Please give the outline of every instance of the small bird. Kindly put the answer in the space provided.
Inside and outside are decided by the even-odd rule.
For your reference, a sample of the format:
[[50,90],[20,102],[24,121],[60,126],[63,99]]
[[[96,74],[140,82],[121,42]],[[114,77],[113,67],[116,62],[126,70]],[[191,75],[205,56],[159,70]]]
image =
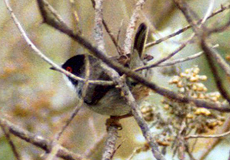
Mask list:
[[[131,109],[126,102],[122,96],[120,91],[113,86],[105,86],[101,85],[89,84],[87,89],[86,94],[83,98],[84,102],[88,108],[98,113],[103,115],[118,116],[123,116],[131,113]],[[145,58],[144,51],[144,46],[146,42],[148,29],[144,23],[141,23],[137,30],[136,35],[134,40],[133,51],[132,55],[126,55],[111,57],[111,60],[116,61],[126,67],[133,69],[144,65]],[[86,54],[79,54],[67,60],[62,66],[62,68],[72,73],[77,76],[84,78],[85,76],[85,62]],[[90,73],[89,80],[111,80],[110,78],[104,71],[100,65],[101,62],[96,58],[88,54],[88,58],[90,66]],[[127,78],[127,83],[137,102],[139,103],[149,94],[149,89],[136,82],[130,78]],[[77,94],[77,98],[80,99],[82,95],[82,90],[84,83],[76,80],[70,77],[67,77],[68,81],[70,82],[71,86],[75,88]],[[140,71],[139,73],[143,76],[148,76],[147,71]],[[149,61],[149,55],[148,58]]]

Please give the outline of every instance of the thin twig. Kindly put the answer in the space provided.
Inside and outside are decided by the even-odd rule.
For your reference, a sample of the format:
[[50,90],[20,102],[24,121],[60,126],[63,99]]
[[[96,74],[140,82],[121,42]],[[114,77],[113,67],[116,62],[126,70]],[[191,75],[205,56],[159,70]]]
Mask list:
[[101,50],[104,54],[106,53],[105,49],[105,45],[103,33],[103,29],[102,25],[103,26],[102,22],[103,16],[103,11],[102,7],[103,3],[103,0],[95,0],[95,25],[94,29],[95,33],[94,31],[95,36],[94,36],[99,50]]
[[149,150],[149,145],[148,144],[144,144],[144,145],[133,150],[133,151],[130,156],[129,156],[127,160],[132,160],[134,156],[138,153],[143,152],[145,152]]
[[174,1],[183,14],[190,25],[191,25],[194,32],[197,35],[201,38],[201,42],[200,45],[204,52],[210,68],[214,76],[214,79],[218,89],[223,97],[227,100],[230,105],[230,95],[224,85],[223,82],[222,78],[215,65],[215,61],[217,62],[220,67],[224,70],[226,74],[230,77],[230,67],[224,59],[213,49],[212,49],[207,41],[207,35],[206,30],[203,25],[201,28],[195,24],[193,19],[189,11],[191,10],[187,4],[181,0],[174,0]]
[[11,138],[10,135],[8,128],[1,123],[0,124],[1,128],[10,146],[16,159],[19,160],[21,160],[21,157],[18,152],[16,147]]
[[210,29],[209,28],[208,34],[216,33],[220,32],[224,32],[226,30],[230,27],[230,20],[227,20],[229,21],[225,24],[219,27],[214,28]]
[[[102,19],[102,23],[106,31],[114,44],[116,48],[118,53],[121,55],[122,54],[122,50],[118,44],[117,42],[118,42],[109,28],[107,24],[103,18]],[[91,0],[91,1],[93,5],[94,10],[95,8],[95,0]]]
[[[78,81],[80,81],[84,82],[86,80],[73,74],[65,70],[59,66],[46,56],[37,48],[29,38],[23,28],[18,20],[15,15],[10,6],[8,2],[8,0],[5,0],[5,3],[9,12],[10,12],[11,16],[20,32],[27,43],[35,52],[37,55],[53,67],[58,71]],[[113,85],[113,83],[112,81],[94,80],[89,80],[90,85],[91,84],[106,85]]]
[[[205,158],[210,154],[208,153],[212,152],[215,147],[216,146],[221,142],[221,138],[216,138],[214,139],[213,139],[207,143],[206,147],[204,147],[201,151],[201,153],[198,159],[201,160],[207,159]],[[230,119],[229,114],[225,115],[227,116],[227,118],[223,125],[219,128],[218,129],[216,134],[221,134],[230,130]]]
[[58,143],[58,141],[54,140],[53,139],[50,151],[50,153],[44,155],[45,158],[43,159],[48,160],[54,160],[54,159],[56,156],[58,152],[58,151],[61,147]]
[[[187,57],[175,60],[173,60],[169,62],[161,64],[155,67],[162,67],[169,66],[184,62],[192,60],[199,57],[205,53],[202,51],[200,52],[199,52]],[[217,44],[211,47],[214,48],[219,47],[219,45]]]
[[223,97],[224,98],[228,101],[229,105],[230,103],[230,93],[229,95],[228,91],[223,83],[222,77],[219,72],[216,66],[215,65],[215,60],[219,65],[223,70],[224,70],[226,74],[230,77],[230,69],[229,65],[225,61],[215,50],[210,47],[208,46],[210,46],[207,42],[206,38],[203,38],[201,42],[201,46],[205,54],[206,58],[208,61],[209,66],[212,72],[216,84],[218,89]]
[[[169,39],[182,33],[192,27],[190,26],[192,25],[187,25],[187,26],[169,35],[150,43],[146,44],[146,48],[147,48],[160,43]],[[230,9],[230,4],[228,4],[224,6],[222,5],[220,9],[214,12],[209,16],[208,17],[207,19],[209,19],[228,9]],[[201,23],[203,19],[200,19],[200,20],[196,22],[196,24],[200,24]]]
[[[208,18],[211,14],[214,6],[214,1],[216,0],[210,0],[208,9],[207,10],[203,18],[202,19],[201,24],[204,24]],[[198,25],[199,25],[199,24],[198,23]]]
[[61,23],[66,25],[66,24],[62,18],[52,6],[45,0],[43,0],[45,8],[46,6],[47,8],[57,20]]
[[84,103],[84,99],[86,95],[89,83],[88,84],[88,80],[90,75],[90,64],[89,60],[88,55],[85,55],[85,78],[86,80],[82,88],[82,90],[80,98],[78,105],[79,106],[76,106],[70,117],[67,121],[66,123],[57,135],[57,138],[56,138],[58,141],[65,130],[69,125],[77,114],[82,107],[83,103]]
[[[62,26],[58,23],[56,22],[55,24],[52,20],[51,22],[47,21],[46,23],[51,26],[65,34],[82,45],[90,51],[96,57],[100,59],[105,63],[111,67],[115,69],[121,73],[126,74],[127,76],[132,78],[145,86],[149,87],[150,88],[157,93],[163,96],[177,101],[183,103],[193,103],[198,107],[204,108],[217,110],[221,112],[230,112],[230,108],[229,104],[220,104],[197,99],[190,97],[185,97],[169,90],[164,87],[161,87],[150,81],[142,77],[138,74],[134,72],[129,69],[124,67],[116,62],[112,61],[111,60],[111,59],[107,57],[100,51],[83,37],[73,33],[73,31],[66,26]],[[42,0],[36,0],[39,2],[37,3],[42,3]],[[44,15],[44,14],[45,13],[41,14]]]
[[191,14],[196,15],[190,8],[183,0],[173,0],[175,4],[176,4],[178,8],[182,13],[186,19],[189,24],[190,24],[192,29],[197,36],[201,36],[200,35],[202,31],[203,28],[204,30],[204,26],[200,27],[202,28],[198,27],[198,26],[195,21],[193,17],[192,18]]
[[200,138],[220,138],[230,135],[230,131],[220,134],[212,135],[190,135],[186,137],[185,138],[185,139]]
[[[102,26],[103,12],[103,0],[95,0],[95,25],[94,29],[95,33],[95,40],[99,50],[103,52],[102,53],[106,55],[105,45],[104,40]],[[110,125],[109,127],[108,125],[108,135],[104,149],[102,157],[102,160],[111,160],[114,155],[114,151],[115,149],[116,143],[118,136],[118,128],[119,127]],[[119,76],[117,72],[107,66],[102,63],[101,62],[101,66],[110,77],[116,79],[113,77],[117,77],[115,78],[119,79]],[[116,81],[115,81],[116,83],[118,82]]]
[[69,0],[71,6],[72,16],[73,21],[74,25],[75,31],[76,32],[79,34],[82,34],[81,27],[80,29],[79,22],[79,18],[76,5],[76,1],[74,0]]
[[188,40],[182,44],[181,45],[180,47],[179,47],[174,51],[165,57],[152,64],[147,65],[142,67],[136,68],[135,71],[139,71],[141,70],[148,69],[156,67],[162,63],[166,61],[175,55],[180,51],[186,47],[188,43],[189,44],[191,42],[195,35],[194,34],[189,38],[188,39]]
[[77,106],[75,108],[71,114],[71,115],[64,125],[56,135],[54,140],[53,141],[53,145],[51,149],[51,151],[47,158],[47,160],[52,160],[54,158],[58,151],[60,145],[58,144],[60,139],[64,132],[73,120],[76,115],[77,115],[79,111],[82,107],[84,102],[84,98],[86,95],[88,87],[88,81],[90,73],[90,65],[88,55],[85,55],[85,65],[86,63],[85,72],[85,78],[86,80],[82,88],[82,90],[79,102]]
[[143,9],[144,3],[145,5],[146,0],[138,0],[137,4],[136,2],[135,8],[131,17],[130,20],[129,24],[126,30],[126,37],[125,39],[123,48],[125,56],[126,54],[130,54],[132,53],[131,51],[133,42],[134,32],[136,27],[137,21],[139,17],[139,11]]
[[[129,88],[122,78],[121,79],[119,75],[117,72],[110,68],[102,64],[103,68],[106,72],[113,80],[119,87],[119,88],[123,94],[127,102],[130,106],[132,110],[132,113],[134,117],[141,129],[143,134],[150,146],[152,150],[153,156],[158,160],[163,160],[165,159],[158,149],[158,146],[153,137],[147,124],[144,119],[138,106]],[[95,11],[95,25],[96,37],[95,39],[98,46],[99,50],[102,50],[102,56],[106,53],[104,45],[102,27],[102,4],[103,0],[96,0]],[[113,144],[111,147],[106,148],[104,153],[103,156],[104,158],[113,156],[114,152],[112,153],[110,149],[115,149]],[[110,135],[111,139],[111,140],[114,144],[115,142],[114,140],[116,140],[116,135]],[[144,1],[138,1],[137,5],[135,6],[140,7],[143,5]],[[116,128],[112,126],[111,127],[111,134],[116,132]],[[109,143],[110,139],[107,139],[107,143],[108,141]],[[109,58],[108,61],[112,62]],[[137,12],[136,15],[134,16],[137,16]],[[106,58],[106,57],[107,56],[103,57]],[[123,65],[122,68],[124,68]],[[105,154],[105,153],[107,153],[109,154]]]
[[174,0],[174,1],[183,14],[190,25],[191,25],[194,32],[197,36],[198,34],[201,39],[201,41],[200,45],[204,52],[210,68],[214,76],[214,79],[218,89],[223,97],[227,100],[230,105],[230,95],[226,89],[223,83],[222,77],[221,77],[219,72],[218,71],[216,66],[215,65],[215,60],[224,71],[230,78],[230,67],[227,63],[215,50],[211,48],[207,41],[207,35],[205,31],[206,30],[203,25],[201,28],[195,24],[193,19],[189,12],[190,10],[189,6],[184,2],[181,0]]
[[[21,128],[20,128],[7,120],[2,118],[0,118],[0,124],[4,126],[8,129],[10,133],[29,143],[46,151],[46,152],[50,152],[51,142],[50,140],[46,139],[43,137],[29,132]],[[58,151],[57,156],[58,157],[68,160],[86,160],[86,158],[79,154],[74,153],[65,148],[61,146]]]
[[122,20],[119,27],[116,40],[118,43],[120,39],[121,29],[122,31],[123,20]]

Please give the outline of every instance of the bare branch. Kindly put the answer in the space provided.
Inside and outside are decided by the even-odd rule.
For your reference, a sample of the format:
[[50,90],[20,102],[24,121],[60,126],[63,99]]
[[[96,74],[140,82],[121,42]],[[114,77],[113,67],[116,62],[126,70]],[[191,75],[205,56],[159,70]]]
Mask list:
[[[129,88],[122,78],[120,78],[119,74],[114,70],[102,64],[102,67],[111,78],[119,87],[119,88],[123,94],[127,102],[130,106],[132,110],[132,113],[134,117],[141,129],[143,134],[150,146],[152,150],[152,152],[155,158],[159,160],[164,160],[164,159],[163,155],[159,152],[158,146],[153,137],[147,124],[143,118],[143,117],[139,108]],[[104,0],[96,0],[95,9],[96,9],[95,20],[95,28],[97,36],[95,39],[99,46],[99,50],[102,50],[102,53],[99,53],[103,55],[105,54],[105,50],[103,38],[102,26],[101,21],[102,23],[102,1]],[[144,1],[139,1],[137,4],[138,7],[140,7]],[[115,135],[115,128],[111,128],[111,134],[114,133]],[[108,61],[112,62],[108,57],[104,56],[102,57],[106,58]],[[119,65],[121,68],[125,68],[123,66]],[[114,138],[110,140],[115,140]],[[103,60],[102,58],[103,62],[106,62]],[[106,140],[109,141],[109,140],[110,139]],[[106,155],[105,158],[107,157]]]
[[[193,30],[196,35],[200,36],[201,32],[201,31],[198,26],[195,22],[192,16],[191,15],[191,14],[195,14],[183,0],[174,0],[175,4],[177,5],[178,9],[180,9],[187,21],[191,26]],[[204,27],[203,25],[202,28]]]
[[200,30],[199,27],[194,23],[193,19],[190,14],[189,11],[190,10],[186,3],[181,0],[174,0],[180,10],[181,10],[189,24],[191,25],[194,32],[202,38],[201,41],[201,46],[204,51],[205,55],[213,74],[214,74],[214,78],[217,86],[219,90],[222,95],[228,102],[230,105],[230,96],[224,85],[219,73],[217,70],[217,68],[214,63],[215,63],[215,59],[219,65],[225,72],[229,77],[230,75],[230,67],[225,61],[219,54],[220,53],[215,52],[215,50],[211,48],[206,39],[207,38],[206,33],[204,28],[203,26]]
[[88,81],[90,74],[90,65],[88,55],[86,55],[85,62],[86,65],[85,70],[85,78],[86,80],[82,88],[82,94],[78,104],[75,108],[71,114],[71,115],[64,125],[56,135],[52,143],[53,144],[51,150],[51,151],[48,157],[47,156],[47,160],[52,160],[55,156],[57,153],[60,145],[58,143],[60,139],[64,132],[73,120],[76,115],[77,115],[79,111],[82,107],[84,102],[84,98],[86,95],[88,87]]
[[186,47],[188,43],[189,44],[191,42],[195,35],[192,35],[190,38],[179,47],[174,51],[167,56],[163,58],[152,64],[147,65],[142,67],[136,68],[135,71],[139,71],[141,70],[148,69],[159,66],[160,64],[166,61],[175,55],[180,51]]
[[[35,52],[38,56],[49,64],[53,67],[58,71],[76,80],[80,81],[84,81],[86,80],[80,77],[77,77],[77,76],[63,69],[46,56],[37,48],[29,38],[23,28],[13,12],[12,9],[9,4],[7,0],[5,0],[5,3],[9,12],[10,12],[11,16],[13,19],[16,25],[23,37],[27,43]],[[113,85],[113,82],[109,81],[97,80],[89,80],[89,84],[90,83],[101,85]]]
[[[187,26],[169,35],[150,43],[146,44],[146,48],[150,47],[154,45],[158,44],[171,38],[178,35],[191,28],[191,25],[187,25]],[[222,5],[220,9],[214,12],[209,16],[208,17],[207,19],[209,19],[228,9],[230,9],[230,4],[228,4],[224,6]],[[202,19],[201,19],[195,23],[198,25],[202,22],[204,18]]]
[[146,0],[140,0],[136,3],[135,8],[131,17],[130,20],[129,24],[126,31],[126,37],[124,42],[123,51],[124,49],[124,54],[131,54],[132,45],[133,41],[134,33],[136,27],[137,21],[139,17],[139,11],[142,10]]
[[80,100],[69,118],[66,123],[58,133],[56,139],[58,141],[65,130],[70,124],[79,111],[82,107],[84,102],[84,98],[86,95],[88,87],[88,83],[89,85],[88,81],[90,74],[90,65],[88,56],[86,54],[85,63],[86,64],[85,71],[85,77],[86,81],[85,82],[82,89],[82,95],[79,97],[81,97]]
[[48,7],[47,8],[57,20],[61,23],[66,25],[66,23],[64,21],[54,8],[45,0],[43,0],[44,4],[44,7]]
[[[173,60],[169,62],[161,64],[155,67],[162,67],[169,66],[184,62],[192,60],[199,57],[205,53],[202,51],[200,52],[199,52],[185,58],[177,59],[178,60]],[[211,47],[214,48],[219,47],[219,45],[217,44]]]
[[211,48],[206,39],[207,39],[207,34],[205,31],[204,26],[202,26],[201,30],[194,22],[194,21],[191,15],[190,14],[190,10],[187,4],[181,0],[174,0],[174,1],[180,10],[181,10],[189,24],[193,27],[192,28],[196,35],[198,35],[201,39],[201,46],[204,51],[205,55],[213,74],[214,74],[214,79],[217,86],[217,87],[222,95],[228,102],[230,105],[230,95],[224,86],[222,78],[220,76],[216,66],[215,65],[215,60],[219,65],[225,72],[229,77],[230,75],[230,67],[220,55],[215,50]]
[[95,40],[97,44],[99,50],[100,50],[105,53],[106,53],[105,48],[105,44],[103,34],[103,26],[102,21],[103,13],[103,9],[102,4],[103,6],[103,0],[95,0],[95,29],[94,27],[95,34],[94,32],[95,36]]
[[227,136],[230,134],[230,131],[220,134],[214,135],[190,135],[184,138],[186,139],[199,138],[219,138]]
[[[121,55],[122,54],[122,50],[118,44],[116,39],[111,31],[108,26],[104,19],[102,17],[102,23],[106,31],[114,44],[117,50],[117,52]],[[94,10],[95,8],[95,0],[91,0],[93,5]]]
[[225,72],[230,78],[230,68],[229,66],[219,54],[214,49],[210,48],[208,42],[207,44],[206,38],[203,38],[201,42],[201,46],[204,51],[204,52],[206,56],[207,61],[208,59],[209,66],[211,69],[214,76],[215,81],[218,88],[221,94],[228,102],[230,105],[230,95],[224,85],[223,82],[222,78],[215,65],[215,61],[213,60],[217,60],[216,61],[219,65]]
[[[104,147],[103,155],[102,156],[102,160],[112,160],[113,157],[115,153],[116,147],[116,143],[118,136],[118,131],[119,127],[117,125],[109,124],[109,126],[107,126],[108,137],[107,138],[106,143]],[[115,121],[117,120],[114,119],[110,119]],[[113,123],[117,123],[119,122],[115,122]]]
[[[161,95],[175,100],[179,102],[186,103],[193,103],[198,107],[204,108],[217,110],[223,112],[230,112],[230,108],[228,104],[219,104],[206,101],[202,100],[198,100],[194,98],[190,97],[186,97],[179,95],[176,94],[176,93],[164,88],[159,86],[152,82],[150,82],[146,79],[142,77],[138,74],[134,72],[127,68],[125,68],[121,65],[116,62],[112,61],[94,46],[82,37],[78,35],[73,33],[68,27],[64,26],[60,26],[60,24],[58,23],[51,23],[47,23],[52,26],[58,30],[64,33],[75,40],[88,49],[98,58],[102,60],[103,62],[112,67],[118,71],[125,74],[130,77],[144,85],[150,88],[156,92]],[[40,1],[42,0],[38,0],[38,2]]]
[[12,150],[14,155],[17,160],[21,160],[21,157],[18,152],[16,147],[11,138],[10,135],[8,128],[1,123],[0,124],[0,125],[5,136]]
[[[8,128],[9,132],[19,138],[40,148],[47,152],[50,152],[51,145],[51,141],[41,136],[39,136],[35,134],[33,134],[13,124],[7,120],[2,118],[0,118],[0,124]],[[80,155],[72,152],[65,148],[61,146],[60,147],[57,153],[57,157],[59,157],[68,160],[87,160],[87,159]]]
[[223,32],[229,28],[230,26],[230,19],[227,23],[219,27],[214,28],[210,29],[209,28],[208,34],[216,33],[219,32]]
[[[208,9],[207,9],[206,13],[203,18],[201,22],[201,24],[204,24],[205,22],[211,14],[214,6],[214,1],[216,0],[210,0]],[[199,24],[198,23],[198,25],[199,25]]]

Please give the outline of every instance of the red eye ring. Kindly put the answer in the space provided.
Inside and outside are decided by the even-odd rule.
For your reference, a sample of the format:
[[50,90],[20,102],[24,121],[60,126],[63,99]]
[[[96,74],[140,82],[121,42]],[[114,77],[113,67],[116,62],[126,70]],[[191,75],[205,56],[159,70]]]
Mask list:
[[67,68],[66,66],[66,69],[67,71],[72,73],[72,68],[68,66]]

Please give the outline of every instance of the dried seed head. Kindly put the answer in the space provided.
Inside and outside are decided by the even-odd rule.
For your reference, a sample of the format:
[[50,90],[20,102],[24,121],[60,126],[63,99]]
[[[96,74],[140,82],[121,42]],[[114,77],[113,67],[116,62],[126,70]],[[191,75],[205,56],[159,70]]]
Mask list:
[[170,78],[169,84],[176,84],[182,79],[178,76],[174,76],[171,80]]
[[196,115],[203,115],[207,116],[211,115],[211,113],[208,109],[204,108],[197,108],[195,112]]
[[207,76],[205,75],[199,75],[199,79],[203,81],[206,81],[207,80]]

